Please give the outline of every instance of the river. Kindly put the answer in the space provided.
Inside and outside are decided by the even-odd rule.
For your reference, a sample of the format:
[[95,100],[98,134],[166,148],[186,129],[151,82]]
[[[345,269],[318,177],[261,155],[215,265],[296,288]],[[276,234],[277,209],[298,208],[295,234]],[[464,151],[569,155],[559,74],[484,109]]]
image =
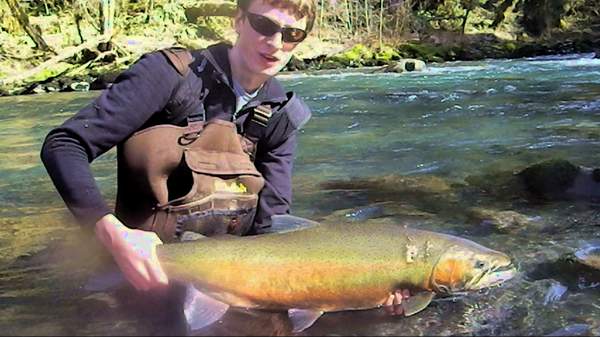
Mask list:
[[[569,326],[569,333],[600,334],[600,274],[579,267],[565,258],[579,247],[599,241],[600,209],[598,203],[587,201],[536,201],[487,193],[469,187],[469,182],[500,172],[514,172],[548,159],[559,158],[587,167],[600,167],[600,61],[589,54],[558,57],[432,64],[424,73],[376,74],[366,70],[323,74],[281,74],[284,85],[302,96],[313,111],[313,117],[301,132],[294,172],[294,214],[320,221],[368,221],[384,219],[413,226],[462,236],[509,254],[520,268],[519,276],[499,288],[456,298],[435,300],[425,311],[408,318],[387,316],[382,309],[325,314],[305,335],[545,335]],[[187,332],[163,302],[125,288],[118,291],[90,292],[83,286],[95,275],[103,257],[98,247],[74,223],[41,164],[38,153],[46,133],[92,100],[99,92],[50,94],[0,98],[0,309],[0,331],[6,335],[173,335]],[[194,334],[253,335],[289,333],[289,324],[284,314],[232,309],[220,322]],[[461,212],[475,206],[500,211],[515,211],[530,220],[517,230],[501,231],[481,225]],[[98,185],[108,200],[113,200],[116,192],[116,152],[111,150],[92,164]],[[368,182],[353,187],[354,181]]]

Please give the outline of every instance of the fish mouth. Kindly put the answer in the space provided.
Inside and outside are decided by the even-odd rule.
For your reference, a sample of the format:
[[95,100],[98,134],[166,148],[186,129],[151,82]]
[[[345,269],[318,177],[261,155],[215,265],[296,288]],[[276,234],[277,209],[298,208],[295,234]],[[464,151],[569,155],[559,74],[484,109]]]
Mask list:
[[515,266],[510,262],[504,264],[498,265],[488,269],[472,280],[467,284],[467,289],[476,290],[481,290],[498,286],[507,281],[511,279],[517,274],[517,270]]

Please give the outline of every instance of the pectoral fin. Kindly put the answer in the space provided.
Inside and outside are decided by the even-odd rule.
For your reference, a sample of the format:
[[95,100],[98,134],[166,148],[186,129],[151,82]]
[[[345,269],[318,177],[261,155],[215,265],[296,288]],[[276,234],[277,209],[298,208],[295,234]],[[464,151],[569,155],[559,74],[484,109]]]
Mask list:
[[288,315],[292,323],[293,328],[292,332],[297,333],[302,331],[308,328],[313,325],[313,323],[324,313],[321,311],[314,310],[296,309],[288,309]]
[[431,292],[420,292],[411,296],[407,299],[403,299],[401,304],[404,310],[404,316],[410,316],[415,314],[425,309],[431,302],[435,295],[435,293]]
[[271,227],[266,228],[260,230],[260,234],[273,233],[282,233],[300,230],[320,225],[319,223],[314,221],[295,216],[284,214],[286,215],[273,215],[271,218]]
[[229,305],[214,299],[204,294],[191,285],[187,285],[186,296],[184,306],[184,314],[191,331],[200,329],[213,323],[222,317],[228,309]]
[[195,241],[207,238],[207,237],[198,233],[193,232],[189,231],[185,231],[181,234],[180,241],[184,242]]

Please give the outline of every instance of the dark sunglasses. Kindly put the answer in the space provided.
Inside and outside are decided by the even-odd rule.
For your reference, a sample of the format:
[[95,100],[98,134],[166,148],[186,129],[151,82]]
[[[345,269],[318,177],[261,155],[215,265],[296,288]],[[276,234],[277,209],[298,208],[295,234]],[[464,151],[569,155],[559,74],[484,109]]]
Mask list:
[[269,37],[273,35],[278,32],[282,32],[282,38],[283,42],[292,43],[298,43],[304,40],[307,35],[306,31],[298,28],[288,27],[282,27],[267,17],[262,15],[256,14],[246,11],[244,11],[252,28],[257,32],[265,36]]

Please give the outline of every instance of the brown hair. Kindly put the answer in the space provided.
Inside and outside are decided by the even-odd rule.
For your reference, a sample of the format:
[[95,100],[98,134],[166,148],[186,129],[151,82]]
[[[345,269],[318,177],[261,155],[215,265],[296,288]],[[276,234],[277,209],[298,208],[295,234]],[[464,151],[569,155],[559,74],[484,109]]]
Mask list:
[[[313,27],[316,15],[316,7],[315,0],[259,0],[274,7],[291,11],[292,15],[300,19],[300,18],[307,17],[306,31],[310,32]],[[242,10],[247,10],[250,6],[253,1],[260,1],[258,0],[237,0],[237,7]]]

